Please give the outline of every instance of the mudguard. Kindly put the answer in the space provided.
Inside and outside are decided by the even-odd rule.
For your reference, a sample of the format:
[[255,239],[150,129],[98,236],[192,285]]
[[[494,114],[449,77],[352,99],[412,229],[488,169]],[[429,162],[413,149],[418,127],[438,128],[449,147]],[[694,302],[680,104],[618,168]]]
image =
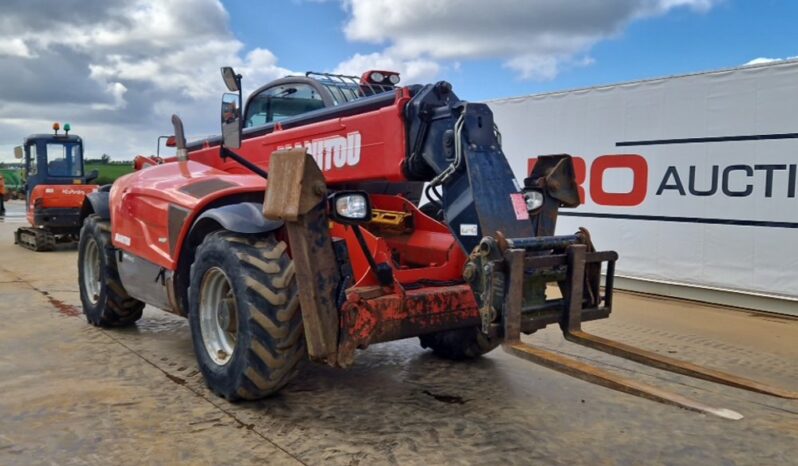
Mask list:
[[101,219],[110,220],[110,216],[109,193],[110,185],[104,185],[97,191],[86,195],[83,204],[81,208],[80,217],[81,224],[86,217],[92,213],[99,215]]
[[194,223],[192,227],[192,231],[201,227],[203,223],[212,220],[221,225],[224,229],[234,232],[244,234],[254,234],[271,232],[283,227],[284,222],[264,219],[262,212],[262,204],[253,202],[244,202],[209,209],[201,214]]

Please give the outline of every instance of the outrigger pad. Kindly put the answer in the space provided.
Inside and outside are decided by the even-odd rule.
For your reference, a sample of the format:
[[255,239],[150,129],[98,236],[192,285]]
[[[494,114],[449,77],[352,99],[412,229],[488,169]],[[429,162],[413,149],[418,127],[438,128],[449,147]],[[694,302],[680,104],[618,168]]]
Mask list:
[[523,181],[526,188],[545,188],[551,197],[560,201],[562,207],[576,207],[581,205],[572,157],[566,154],[539,156],[530,175]]
[[326,211],[326,187],[323,175],[315,161],[303,147],[272,153],[269,163],[269,179],[266,191],[263,214],[267,218],[284,220],[292,255],[297,284],[300,290],[299,298],[306,344],[310,359],[335,365],[337,360],[339,320],[337,304],[337,289],[341,279],[329,229],[330,221]]
[[304,147],[286,150],[276,151],[271,155],[269,162],[269,176],[263,209],[263,216],[273,220],[296,221],[299,216],[305,214],[325,199],[326,191],[323,174],[312,157]]

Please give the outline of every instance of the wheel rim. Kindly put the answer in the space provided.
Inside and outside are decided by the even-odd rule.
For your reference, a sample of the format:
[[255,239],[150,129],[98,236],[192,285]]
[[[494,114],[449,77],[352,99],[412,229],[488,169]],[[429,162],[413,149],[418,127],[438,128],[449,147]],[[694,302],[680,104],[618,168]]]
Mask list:
[[199,315],[202,338],[206,352],[217,365],[225,365],[232,359],[237,339],[238,315],[236,302],[230,282],[226,274],[219,267],[211,267],[203,276],[200,292]]
[[83,285],[88,299],[92,305],[96,305],[99,301],[101,288],[101,277],[100,273],[101,263],[99,246],[94,238],[90,238],[87,243],[82,266],[83,268]]

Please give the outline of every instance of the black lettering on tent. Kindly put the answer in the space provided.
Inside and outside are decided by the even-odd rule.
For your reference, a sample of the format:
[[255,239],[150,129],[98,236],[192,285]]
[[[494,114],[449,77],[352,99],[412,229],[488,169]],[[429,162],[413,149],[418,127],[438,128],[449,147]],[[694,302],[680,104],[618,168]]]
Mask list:
[[[663,178],[657,191],[656,195],[661,195],[664,190],[669,189],[674,189],[678,190],[681,197],[686,195],[681,179],[675,166],[669,166]],[[668,184],[668,182],[671,177],[674,179],[673,184]]]
[[730,165],[724,169],[723,173],[722,190],[725,195],[732,197],[748,197],[753,191],[753,185],[748,183],[743,190],[731,190],[729,180],[730,174],[735,171],[744,171],[747,177],[753,177],[753,168],[747,165]]
[[719,168],[716,164],[712,166],[712,180],[710,189],[706,190],[698,190],[696,187],[696,166],[692,165],[689,170],[689,178],[688,189],[691,194],[697,196],[711,196],[715,194],[718,186]]
[[786,170],[788,165],[782,164],[765,164],[763,165],[755,165],[754,168],[756,170],[762,170],[766,172],[765,195],[766,199],[772,197],[773,185],[773,172],[777,170]]

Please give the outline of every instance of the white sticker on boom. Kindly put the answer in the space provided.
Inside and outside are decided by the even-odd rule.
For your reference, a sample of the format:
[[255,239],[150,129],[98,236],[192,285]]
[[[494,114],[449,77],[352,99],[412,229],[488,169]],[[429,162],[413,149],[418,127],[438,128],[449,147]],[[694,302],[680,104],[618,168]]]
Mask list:
[[460,227],[460,235],[463,236],[478,236],[478,226],[475,224],[461,224]]
[[114,237],[115,241],[126,246],[130,246],[131,245],[131,241],[130,237],[117,233],[116,233]]

